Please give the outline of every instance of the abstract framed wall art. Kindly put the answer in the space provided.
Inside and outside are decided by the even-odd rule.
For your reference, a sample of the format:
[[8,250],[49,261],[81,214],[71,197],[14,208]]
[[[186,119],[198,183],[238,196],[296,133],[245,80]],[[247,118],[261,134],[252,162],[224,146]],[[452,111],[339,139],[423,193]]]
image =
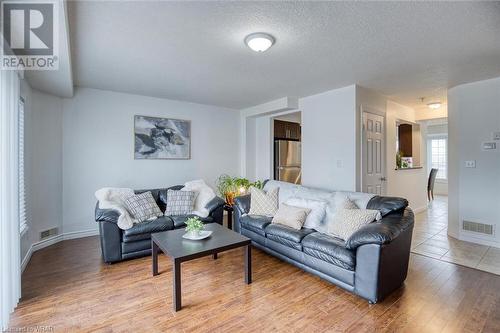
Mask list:
[[191,149],[191,122],[187,120],[153,117],[136,115],[134,118],[134,159],[190,159]]

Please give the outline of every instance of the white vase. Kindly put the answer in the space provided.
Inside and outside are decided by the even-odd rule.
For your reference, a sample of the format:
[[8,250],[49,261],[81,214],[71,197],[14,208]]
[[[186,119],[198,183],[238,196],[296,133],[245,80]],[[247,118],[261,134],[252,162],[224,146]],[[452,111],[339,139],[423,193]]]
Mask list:
[[189,231],[190,238],[191,237],[199,237],[201,233],[201,230],[195,230],[193,231]]

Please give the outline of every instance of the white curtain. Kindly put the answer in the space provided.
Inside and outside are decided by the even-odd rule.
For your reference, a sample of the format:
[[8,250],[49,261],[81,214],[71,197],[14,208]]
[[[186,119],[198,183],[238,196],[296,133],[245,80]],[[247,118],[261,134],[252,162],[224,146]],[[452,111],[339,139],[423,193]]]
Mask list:
[[21,294],[20,249],[18,186],[18,113],[19,91],[19,78],[16,71],[10,71],[0,70],[0,197],[0,329],[7,328],[9,317],[16,306]]

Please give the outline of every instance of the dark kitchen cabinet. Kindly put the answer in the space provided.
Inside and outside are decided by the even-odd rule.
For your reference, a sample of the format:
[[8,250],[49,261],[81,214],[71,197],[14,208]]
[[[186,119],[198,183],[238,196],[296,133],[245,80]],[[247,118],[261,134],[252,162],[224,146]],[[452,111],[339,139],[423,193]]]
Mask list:
[[278,120],[274,120],[274,139],[281,139],[296,140],[301,141],[301,126],[297,123]]

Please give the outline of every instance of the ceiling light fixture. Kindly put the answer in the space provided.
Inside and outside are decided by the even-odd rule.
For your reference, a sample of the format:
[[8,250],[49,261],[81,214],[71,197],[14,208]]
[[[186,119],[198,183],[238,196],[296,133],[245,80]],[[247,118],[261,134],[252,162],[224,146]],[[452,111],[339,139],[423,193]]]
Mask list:
[[439,102],[430,102],[432,103],[428,103],[427,106],[431,109],[439,109],[441,107],[441,103]]
[[274,37],[266,33],[253,33],[249,35],[244,39],[245,44],[251,49],[256,52],[263,52],[270,48],[274,43],[275,41]]

